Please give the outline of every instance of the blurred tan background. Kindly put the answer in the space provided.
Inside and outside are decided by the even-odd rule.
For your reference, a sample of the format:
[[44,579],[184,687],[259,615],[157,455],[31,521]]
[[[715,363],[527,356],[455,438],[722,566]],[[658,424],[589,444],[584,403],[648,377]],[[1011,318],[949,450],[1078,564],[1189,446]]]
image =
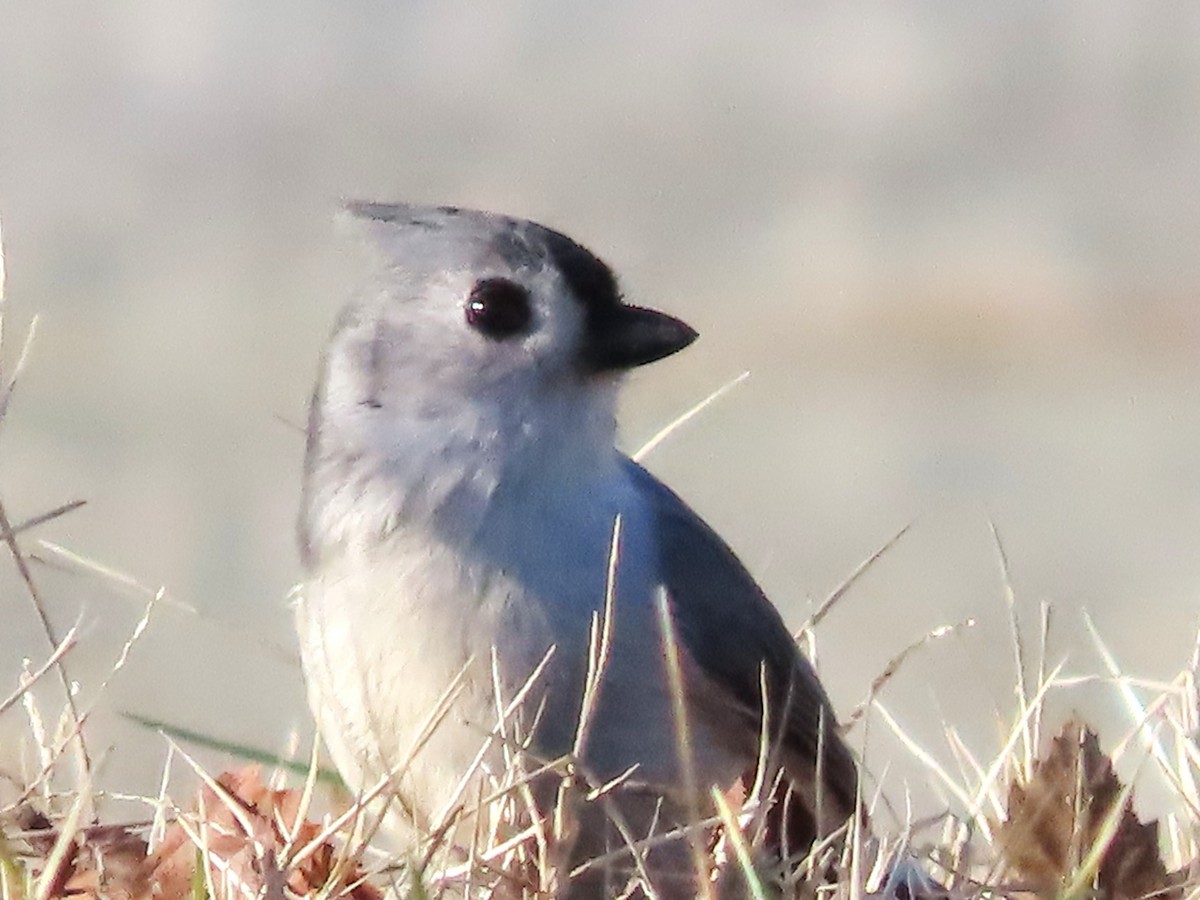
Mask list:
[[[731,540],[793,624],[904,523],[914,528],[851,592],[820,630],[821,666],[839,710],[849,712],[891,655],[937,626],[975,617],[975,629],[926,650],[884,689],[883,703],[946,761],[941,723],[954,723],[978,755],[989,757],[1013,708],[1011,650],[989,515],[1006,541],[1019,609],[1033,627],[1043,600],[1055,605],[1051,656],[1077,675],[1101,669],[1080,617],[1086,607],[1128,671],[1165,680],[1187,664],[1200,611],[1200,406],[1200,6],[1188,3],[740,3],[626,2],[368,3],[0,0],[0,207],[7,251],[9,364],[29,318],[42,317],[32,359],[0,435],[0,494],[15,522],[77,497],[89,506],[33,534],[119,569],[201,610],[198,616],[163,607],[94,714],[93,753],[112,747],[100,780],[120,791],[154,791],[164,742],[118,717],[125,710],[273,750],[308,731],[285,597],[298,572],[293,536],[304,410],[321,344],[340,301],[344,276],[330,236],[330,212],[340,196],[456,203],[536,218],[572,234],[615,265],[631,300],[665,308],[696,325],[703,339],[684,355],[639,373],[627,392],[622,428],[630,448],[743,369],[752,376],[659,449],[648,462]],[[34,570],[58,628],[81,622],[83,641],[68,666],[89,701],[142,610],[137,594],[40,565]],[[43,660],[47,647],[6,555],[0,567],[0,696],[14,686],[22,657]],[[1128,727],[1110,688],[1060,691],[1054,708],[1085,712],[1111,745]],[[868,763],[900,801],[912,766],[876,721]],[[0,720],[4,766],[14,768],[20,710]],[[935,810],[938,797],[916,782],[911,789]]]

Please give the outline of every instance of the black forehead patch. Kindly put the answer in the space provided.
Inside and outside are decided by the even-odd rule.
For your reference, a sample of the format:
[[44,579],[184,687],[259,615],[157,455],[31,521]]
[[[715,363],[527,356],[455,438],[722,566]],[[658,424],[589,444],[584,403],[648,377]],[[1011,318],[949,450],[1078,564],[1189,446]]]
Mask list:
[[620,304],[620,293],[615,276],[608,266],[589,251],[561,233],[544,228],[541,236],[552,264],[561,272],[574,296],[583,304],[588,314],[593,314]]

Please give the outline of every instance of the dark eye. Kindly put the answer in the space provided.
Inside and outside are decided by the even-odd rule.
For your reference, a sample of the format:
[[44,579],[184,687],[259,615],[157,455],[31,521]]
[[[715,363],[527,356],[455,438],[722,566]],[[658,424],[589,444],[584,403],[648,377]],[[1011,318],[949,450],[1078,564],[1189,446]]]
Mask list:
[[507,279],[496,278],[482,280],[476,283],[467,300],[466,307],[466,320],[469,325],[488,337],[499,340],[526,332],[532,318],[529,293],[525,288]]

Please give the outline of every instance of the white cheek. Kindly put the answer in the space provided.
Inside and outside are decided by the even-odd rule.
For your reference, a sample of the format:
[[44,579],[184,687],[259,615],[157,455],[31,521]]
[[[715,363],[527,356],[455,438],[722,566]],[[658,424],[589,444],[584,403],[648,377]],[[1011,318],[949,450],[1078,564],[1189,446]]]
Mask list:
[[[582,306],[562,292],[558,285],[550,283],[535,288],[535,296],[540,298],[536,317],[537,331],[526,339],[526,348],[542,369],[564,374],[575,367],[583,335],[584,323]],[[550,281],[546,277],[538,281]]]

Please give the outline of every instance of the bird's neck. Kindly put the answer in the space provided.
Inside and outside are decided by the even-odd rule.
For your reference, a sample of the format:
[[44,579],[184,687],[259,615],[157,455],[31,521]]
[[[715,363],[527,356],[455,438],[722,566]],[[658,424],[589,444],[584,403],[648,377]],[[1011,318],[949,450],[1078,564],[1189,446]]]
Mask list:
[[[302,551],[309,568],[330,553],[372,550],[393,537],[420,529],[454,544],[471,543],[494,515],[496,507],[528,509],[531,517],[552,508],[558,497],[566,504],[617,473],[620,458],[614,447],[615,422],[611,404],[584,403],[573,397],[541,398],[528,411],[471,406],[452,415],[389,410],[385,427],[348,441],[345,429],[324,429],[315,421],[306,460],[300,535]],[[509,516],[503,527],[521,528]]]

